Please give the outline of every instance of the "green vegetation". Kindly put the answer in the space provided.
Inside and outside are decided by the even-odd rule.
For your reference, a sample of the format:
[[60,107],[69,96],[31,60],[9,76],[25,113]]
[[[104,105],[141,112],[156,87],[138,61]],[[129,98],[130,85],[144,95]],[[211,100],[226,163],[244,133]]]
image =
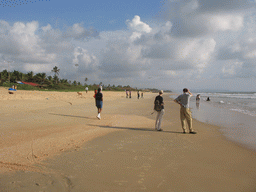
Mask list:
[[[98,89],[99,85],[101,85],[105,91],[121,91],[128,90],[135,91],[140,89],[130,87],[129,85],[125,86],[119,85],[118,86],[107,84],[109,85],[105,85],[101,82],[98,84],[89,85],[87,84],[88,78],[83,79],[85,82],[82,86],[82,83],[75,81],[71,82],[70,80],[64,79],[59,79],[58,75],[59,75],[60,70],[56,65],[51,72],[53,72],[55,76],[47,76],[46,73],[39,73],[35,74],[31,71],[27,73],[22,73],[18,71],[14,70],[13,72],[8,72],[7,70],[3,70],[0,74],[0,86],[7,87],[12,87],[12,85],[16,85],[18,90],[29,90],[52,91],[61,91],[72,92],[85,91],[85,87],[88,87],[89,90],[93,90]],[[17,81],[30,82],[38,84],[39,85],[35,87],[30,85],[24,84],[18,84]]]

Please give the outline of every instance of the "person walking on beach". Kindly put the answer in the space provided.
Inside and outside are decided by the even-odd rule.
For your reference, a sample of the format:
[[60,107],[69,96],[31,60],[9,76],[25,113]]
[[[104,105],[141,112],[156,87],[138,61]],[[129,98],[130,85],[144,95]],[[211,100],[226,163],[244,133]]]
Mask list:
[[129,92],[129,98],[131,98],[131,89]]
[[96,106],[98,110],[98,113],[97,118],[100,119],[101,119],[100,113],[101,113],[103,105],[103,94],[101,92],[101,88],[98,88],[98,91],[96,95],[95,96],[96,102]]
[[155,125],[155,129],[158,131],[164,131],[161,128],[162,119],[164,114],[164,104],[162,94],[163,96],[163,91],[161,91],[163,90],[159,91],[159,95],[157,96],[156,97],[154,103],[154,109],[157,113],[157,115]]
[[88,87],[85,88],[87,94],[88,91]]
[[137,96],[138,100],[140,97],[140,93],[141,92],[137,91]]
[[186,127],[185,122],[186,120],[188,125],[189,131],[189,133],[193,134],[197,134],[196,133],[192,128],[192,117],[191,112],[189,108],[189,104],[190,98],[192,95],[192,93],[186,88],[183,89],[183,94],[179,95],[174,101],[180,105],[180,118],[182,126],[183,132],[184,133],[186,133]]
[[126,92],[126,98],[128,98],[128,90],[124,91]]

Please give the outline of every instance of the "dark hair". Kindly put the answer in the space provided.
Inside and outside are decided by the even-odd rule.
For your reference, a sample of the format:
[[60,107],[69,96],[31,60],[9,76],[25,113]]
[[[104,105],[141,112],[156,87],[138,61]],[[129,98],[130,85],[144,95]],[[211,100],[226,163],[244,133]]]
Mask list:
[[183,90],[184,93],[188,92],[188,90],[189,89],[185,88]]
[[101,90],[101,88],[98,88],[98,92],[102,91]]

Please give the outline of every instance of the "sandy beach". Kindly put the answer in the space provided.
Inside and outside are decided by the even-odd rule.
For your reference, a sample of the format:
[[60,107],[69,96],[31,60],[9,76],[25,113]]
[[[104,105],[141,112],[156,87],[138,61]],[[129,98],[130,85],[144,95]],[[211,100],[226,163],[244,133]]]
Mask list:
[[219,127],[193,120],[193,127],[199,134],[182,134],[179,116],[179,106],[172,101],[168,94],[164,94],[165,108],[165,113],[162,127],[164,131],[158,132],[154,130],[155,114],[151,114],[153,110],[153,103],[156,93],[144,93],[144,99],[137,99],[135,91],[132,95],[132,99],[127,99],[124,92],[103,92],[104,100],[102,116],[101,120],[96,119],[97,111],[92,91],[79,95],[75,92],[18,91],[14,94],[8,94],[7,89],[1,87],[0,92],[0,174],[0,192],[70,191],[74,192],[89,191],[178,191],[203,191],[235,191],[252,192],[256,191],[256,153],[239,144],[227,140],[219,131]]

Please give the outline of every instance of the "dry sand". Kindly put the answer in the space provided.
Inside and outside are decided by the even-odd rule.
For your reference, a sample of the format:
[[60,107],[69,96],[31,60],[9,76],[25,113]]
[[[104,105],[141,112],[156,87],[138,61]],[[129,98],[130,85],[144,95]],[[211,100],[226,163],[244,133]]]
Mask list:
[[218,127],[199,122],[194,120],[193,125],[198,134],[194,135],[188,134],[182,134],[179,118],[179,107],[165,93],[165,112],[163,126],[164,132],[158,132],[154,131],[155,114],[151,115],[153,101],[156,94],[150,93],[144,93],[144,99],[137,99],[134,91],[132,99],[125,99],[125,93],[117,92],[103,92],[104,101],[101,121],[96,118],[97,112],[92,92],[86,93],[82,91],[82,96],[72,92],[62,93],[56,92],[18,91],[12,95],[8,94],[6,89],[0,89],[0,129],[1,133],[0,142],[0,191],[34,191],[142,191],[248,191],[252,192],[256,191],[256,153],[225,139],[218,130]]

